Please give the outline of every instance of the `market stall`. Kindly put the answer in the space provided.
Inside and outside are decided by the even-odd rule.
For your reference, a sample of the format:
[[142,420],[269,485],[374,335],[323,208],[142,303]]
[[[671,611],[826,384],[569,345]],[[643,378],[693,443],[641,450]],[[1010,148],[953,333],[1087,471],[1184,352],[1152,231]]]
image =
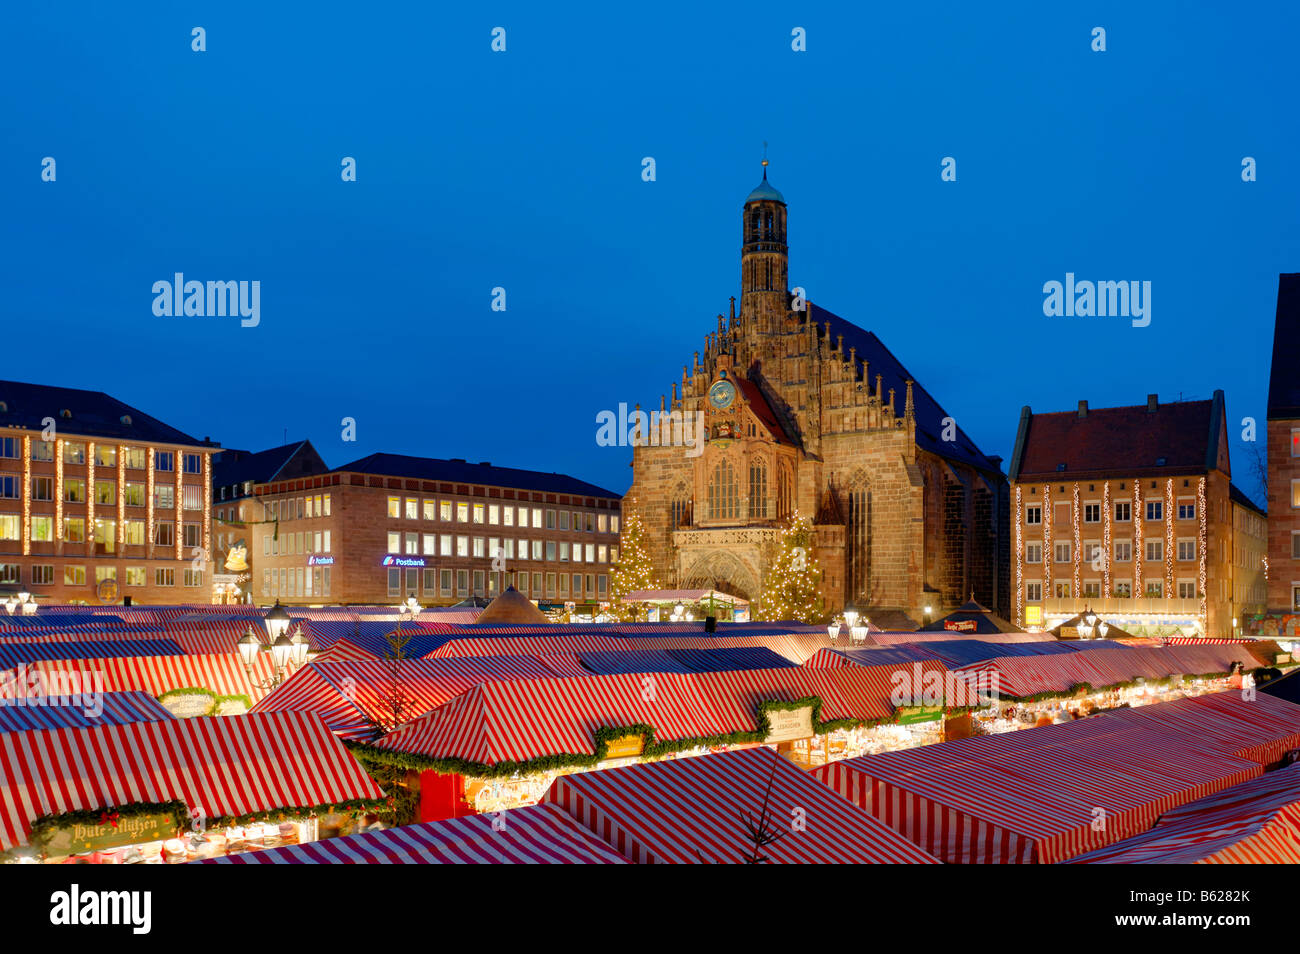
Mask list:
[[835,762],[813,770],[813,775],[925,850],[948,863],[1049,863],[1064,860],[1144,831],[1165,811],[1260,775],[1261,766],[1243,759],[1181,748],[1168,734],[1098,718],[1039,728],[1032,731],[951,741],[929,746]]
[[[770,745],[805,766],[863,751],[919,744],[941,737],[943,705],[896,708],[891,698],[900,689],[893,670],[810,670],[795,667],[772,670],[740,670],[718,673],[632,673],[486,682],[357,751],[362,758],[420,770],[422,821],[475,811],[494,811],[537,802],[557,777],[573,772],[605,769],[639,760],[695,756],[734,748]],[[915,675],[935,675],[942,701],[942,665],[916,663]]]
[[[770,749],[763,747],[686,759],[636,765],[600,772],[558,777],[546,794],[544,804],[558,806],[635,863],[741,863],[761,859],[774,864],[938,863],[933,858],[856,806],[843,799]],[[749,824],[781,836],[773,844],[758,848],[749,830]]]
[[1093,864],[1300,864],[1300,764],[1269,773],[1167,812],[1153,829],[1102,849],[1073,858],[1070,863]]
[[211,859],[211,863],[250,864],[628,864],[627,860],[574,821],[566,812],[553,805],[535,805],[492,815],[476,815],[340,837],[333,839]]
[[166,720],[175,717],[149,693],[136,691],[113,693],[94,693],[82,696],[24,697],[15,698],[0,694],[0,733],[71,727],[85,727]]
[[8,794],[0,803],[0,856],[22,863],[172,863],[314,839],[320,814],[374,809],[383,804],[383,794],[344,747],[315,716],[296,712],[217,718],[176,719],[94,727],[35,730],[0,734],[0,790]]
[[307,711],[319,713],[329,727],[345,739],[365,739],[412,720],[441,705],[482,682],[509,679],[548,678],[556,675],[551,669],[532,658],[499,656],[482,658],[404,659],[395,665],[379,660],[339,660],[309,663],[252,708],[256,712],[285,711]]

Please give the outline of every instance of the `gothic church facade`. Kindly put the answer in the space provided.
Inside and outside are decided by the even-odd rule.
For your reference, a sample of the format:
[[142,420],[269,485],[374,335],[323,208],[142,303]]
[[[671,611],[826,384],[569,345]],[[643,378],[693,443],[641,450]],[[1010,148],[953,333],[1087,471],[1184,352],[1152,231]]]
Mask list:
[[629,501],[641,515],[660,578],[667,587],[712,587],[756,601],[779,546],[780,525],[794,513],[812,518],[828,613],[838,613],[849,603],[885,626],[921,622],[928,606],[935,618],[972,597],[999,613],[1008,608],[1008,489],[999,458],[984,455],[876,336],[791,293],[788,283],[787,204],[766,177],[743,203],[740,308],[719,322],[659,406],[692,420],[704,415],[704,451],[673,445],[651,426],[651,446],[635,447]]

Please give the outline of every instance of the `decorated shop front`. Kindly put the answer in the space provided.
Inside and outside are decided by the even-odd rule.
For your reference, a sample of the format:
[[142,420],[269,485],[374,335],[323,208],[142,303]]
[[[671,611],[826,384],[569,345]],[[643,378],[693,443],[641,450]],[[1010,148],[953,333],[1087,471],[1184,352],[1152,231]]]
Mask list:
[[177,863],[310,841],[320,834],[318,819],[331,814],[372,812],[389,804],[382,791],[316,716],[301,712],[219,718],[198,717],[142,723],[11,732],[0,735],[0,789],[12,795],[0,803],[0,858],[9,863]]

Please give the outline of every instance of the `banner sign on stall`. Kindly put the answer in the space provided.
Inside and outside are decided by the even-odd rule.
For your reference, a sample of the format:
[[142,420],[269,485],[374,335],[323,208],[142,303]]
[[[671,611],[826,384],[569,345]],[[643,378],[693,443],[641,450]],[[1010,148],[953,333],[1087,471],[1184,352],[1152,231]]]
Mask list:
[[767,709],[766,716],[770,730],[764,740],[768,744],[812,738],[815,734],[813,724],[813,706],[809,704],[792,709]]
[[897,709],[897,725],[911,725],[924,723],[941,719],[943,715],[943,706],[917,706],[915,707],[901,707]]
[[642,755],[644,751],[644,738],[640,735],[629,735],[622,737],[608,740],[606,758],[608,759],[634,757]]
[[973,620],[953,621],[949,620],[944,622],[944,628],[946,631],[965,632],[975,632],[977,628],[977,623]]
[[169,690],[158,697],[159,703],[176,718],[185,718],[207,716],[212,714],[217,702],[216,694],[209,690],[195,687]]
[[176,819],[168,815],[140,815],[125,817],[117,817],[99,824],[77,823],[50,829],[40,837],[42,850],[48,855],[61,856],[173,838],[177,830]]

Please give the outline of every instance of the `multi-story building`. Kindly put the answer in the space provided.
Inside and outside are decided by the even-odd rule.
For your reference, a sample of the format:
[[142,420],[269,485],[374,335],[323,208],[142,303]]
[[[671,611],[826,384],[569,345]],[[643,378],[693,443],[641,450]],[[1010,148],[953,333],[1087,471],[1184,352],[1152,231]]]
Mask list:
[[1076,411],[1036,414],[1023,407],[1010,470],[1012,510],[1013,621],[1030,628],[1049,628],[1089,608],[1131,633],[1169,634],[1177,630],[1215,636],[1228,635],[1234,614],[1233,517],[1229,455],[1223,391],[1216,391],[1212,399],[1161,404],[1155,394],[1143,405],[1092,410],[1081,400]]
[[[659,577],[667,586],[715,588],[756,602],[779,550],[780,524],[795,513],[812,520],[825,604],[831,614],[852,603],[882,626],[905,626],[922,620],[927,605],[940,615],[973,597],[1000,613],[1006,609],[1008,584],[1007,485],[998,457],[987,457],[876,335],[817,306],[788,281],[787,204],[767,179],[743,203],[740,307],[718,323],[640,432],[633,458],[635,503]],[[703,446],[692,446],[697,429]]]
[[1300,273],[1280,274],[1267,411],[1268,561],[1267,604],[1275,620],[1266,630],[1271,635],[1300,635]]
[[1232,516],[1232,606],[1234,636],[1246,631],[1256,632],[1259,618],[1267,611],[1267,586],[1265,568],[1267,560],[1268,536],[1267,513],[1234,484],[1229,487]]
[[262,516],[262,508],[253,494],[254,486],[274,481],[326,473],[329,469],[310,442],[305,440],[255,453],[236,449],[224,449],[213,456],[213,511],[212,598],[214,603],[233,603],[250,602],[255,600],[256,554],[251,542]]
[[256,602],[373,604],[396,603],[413,596],[426,606],[448,605],[472,596],[491,597],[511,585],[537,602],[575,603],[580,613],[607,599],[610,573],[618,557],[620,496],[569,476],[451,460],[378,453],[323,474],[273,481],[253,487],[261,512],[251,543],[258,569],[253,578]]
[[47,603],[117,603],[128,597],[138,603],[209,602],[210,594],[203,556],[211,550],[211,458],[216,446],[205,438],[202,442],[101,392],[0,381],[0,585],[22,587]]

